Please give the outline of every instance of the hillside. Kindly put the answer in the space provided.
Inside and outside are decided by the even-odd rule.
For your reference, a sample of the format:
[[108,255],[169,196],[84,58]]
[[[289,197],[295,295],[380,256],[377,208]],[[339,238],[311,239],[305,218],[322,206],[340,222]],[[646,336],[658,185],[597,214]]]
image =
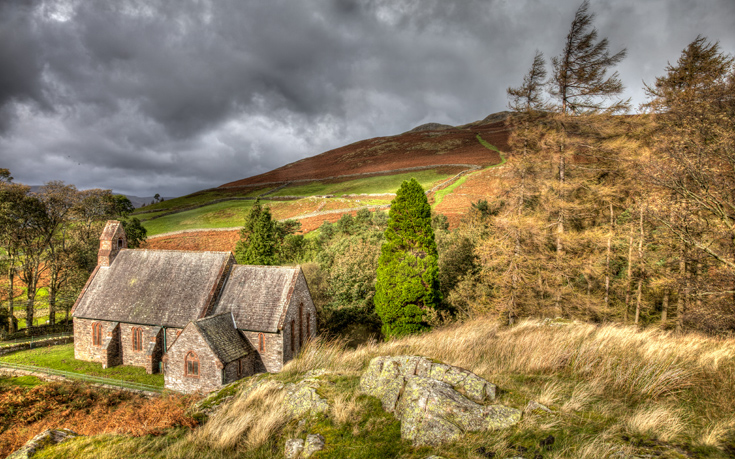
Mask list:
[[[371,343],[351,351],[334,342],[315,341],[279,374],[244,379],[209,399],[205,406],[223,405],[200,428],[161,428],[156,432],[133,432],[121,426],[110,428],[107,434],[74,439],[42,452],[43,458],[85,458],[140,457],[173,458],[283,458],[286,440],[305,437],[307,433],[324,435],[326,446],[314,458],[388,458],[423,459],[433,454],[449,459],[530,458],[727,458],[735,454],[734,341],[615,325],[600,326],[560,321],[529,321],[510,328],[499,327],[495,321],[480,319],[385,343]],[[420,355],[471,371],[497,385],[497,403],[524,410],[520,423],[505,429],[466,433],[457,441],[435,446],[415,447],[401,437],[401,423],[383,409],[376,398],[363,395],[357,385],[372,358],[387,355]],[[300,382],[309,370],[328,370],[314,379],[319,397],[325,397],[328,407],[324,413],[292,417],[284,413],[284,384]],[[31,422],[26,434],[31,437],[41,427]],[[550,408],[526,409],[531,400]],[[260,390],[247,389],[260,380]]]
[[213,189],[205,190],[138,209],[134,215],[141,219],[149,234],[148,248],[175,248],[187,250],[232,250],[237,239],[238,229],[256,198],[266,202],[276,219],[298,219],[302,224],[302,233],[307,233],[319,227],[324,221],[335,222],[344,214],[354,214],[361,208],[375,209],[388,207],[395,191],[403,180],[416,178],[429,193],[430,200],[436,204],[436,210],[447,215],[453,225],[473,202],[495,190],[487,185],[488,167],[502,163],[500,151],[507,152],[509,131],[505,125],[506,111],[469,124],[455,127],[430,123],[398,135],[364,140],[292,163],[264,174],[227,183]]

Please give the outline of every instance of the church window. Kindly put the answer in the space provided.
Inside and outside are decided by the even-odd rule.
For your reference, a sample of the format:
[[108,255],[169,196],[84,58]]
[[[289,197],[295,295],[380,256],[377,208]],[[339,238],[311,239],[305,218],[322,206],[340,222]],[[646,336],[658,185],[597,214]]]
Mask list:
[[291,320],[291,349],[293,354],[295,354],[296,350],[295,349],[295,320]]
[[238,376],[241,376],[243,373],[243,360],[241,359],[239,360],[238,361]]
[[136,351],[142,351],[142,329],[137,327],[132,329],[132,340],[133,350]]
[[93,345],[96,346],[101,346],[102,344],[102,327],[100,323],[93,323],[92,326],[92,331]]
[[194,352],[191,351],[186,354],[185,360],[185,376],[199,377],[199,360],[197,356]]
[[311,335],[311,329],[310,325],[311,321],[310,313],[307,313],[306,318],[306,335],[307,339],[309,339]]
[[258,349],[260,353],[263,353],[265,350],[265,340],[264,335],[263,333],[259,333],[258,338]]
[[117,248],[119,249],[123,248],[123,239],[121,238],[118,239],[118,244]]
[[299,346],[300,348],[303,344],[303,303],[300,303],[299,308]]

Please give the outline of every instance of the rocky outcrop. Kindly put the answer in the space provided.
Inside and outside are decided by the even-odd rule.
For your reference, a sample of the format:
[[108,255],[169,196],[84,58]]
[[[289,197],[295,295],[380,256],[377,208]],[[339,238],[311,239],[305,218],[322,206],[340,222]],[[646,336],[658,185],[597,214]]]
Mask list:
[[21,448],[8,456],[8,459],[26,459],[31,458],[37,453],[50,446],[58,444],[66,440],[79,436],[78,434],[71,430],[67,429],[50,429],[52,430],[47,430],[37,435],[30,440]]
[[323,436],[319,434],[308,434],[305,440],[297,438],[287,440],[285,444],[285,457],[288,459],[309,459],[315,452],[323,450],[325,447],[325,440]]
[[304,379],[294,384],[287,384],[285,387],[287,392],[284,401],[284,407],[289,416],[294,417],[300,417],[306,414],[315,414],[328,411],[329,405],[326,399],[320,396],[317,392],[320,382],[317,378],[326,372],[323,370],[315,370],[307,373]]
[[412,441],[414,445],[435,445],[454,440],[466,432],[510,427],[520,420],[521,411],[500,405],[483,405],[494,400],[496,395],[496,386],[471,372],[460,368],[435,362],[420,356],[385,356],[374,358],[360,380],[360,391],[379,398],[385,410],[393,413],[401,422],[401,437]]

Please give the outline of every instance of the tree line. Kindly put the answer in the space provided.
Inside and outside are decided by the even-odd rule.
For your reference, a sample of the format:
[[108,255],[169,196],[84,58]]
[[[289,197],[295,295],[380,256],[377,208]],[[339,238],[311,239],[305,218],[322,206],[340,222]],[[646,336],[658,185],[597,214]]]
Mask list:
[[[356,217],[344,216],[336,225],[324,224],[317,238],[306,239],[291,232],[273,235],[282,263],[302,262],[317,303],[323,307],[327,329],[342,330],[352,323],[382,325],[384,334],[395,334],[396,320],[408,320],[407,329],[418,331],[433,323],[491,313],[510,325],[521,317],[559,317],[647,324],[657,323],[678,330],[692,329],[715,333],[735,332],[735,67],[732,56],[704,37],[696,37],[662,75],[644,86],[649,100],[632,116],[630,102],[621,98],[624,87],[614,67],[624,59],[627,51],[612,52],[593,26],[594,17],[586,0],[576,11],[560,54],[552,58],[549,66],[538,51],[520,85],[508,89],[511,156],[504,171],[504,190],[497,198],[475,202],[458,227],[449,232],[444,216],[414,216],[410,225],[362,210]],[[424,256],[436,254],[438,285],[407,268],[405,251],[393,260],[390,247],[403,244],[398,226],[422,239],[425,218],[431,219],[435,238],[419,251]],[[381,293],[381,272],[389,272],[392,279],[403,279],[401,292]],[[427,301],[403,297],[420,279]],[[386,320],[385,307],[401,315]]]
[[128,217],[135,208],[125,196],[113,195],[109,189],[76,190],[76,186],[57,181],[49,182],[35,192],[25,185],[14,183],[9,170],[0,168],[0,264],[2,284],[1,293],[3,324],[0,329],[12,333],[17,330],[16,308],[19,302],[23,306],[27,332],[31,332],[38,307],[38,293],[44,287],[48,306],[48,323],[51,328],[59,321],[57,315],[61,309],[66,313],[66,319],[79,291],[96,265],[100,231],[107,219],[117,218],[123,220],[130,247],[136,247],[145,239],[146,231],[138,219]]

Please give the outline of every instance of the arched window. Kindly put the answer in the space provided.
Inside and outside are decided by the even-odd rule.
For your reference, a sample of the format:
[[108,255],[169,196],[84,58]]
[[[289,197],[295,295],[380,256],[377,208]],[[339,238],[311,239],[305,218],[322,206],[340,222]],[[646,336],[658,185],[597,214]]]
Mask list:
[[295,320],[291,320],[291,346],[292,354],[294,354],[294,356],[296,352],[295,347]]
[[93,345],[96,346],[101,346],[102,344],[102,327],[100,323],[93,323],[92,326],[92,331]]
[[132,329],[132,340],[133,350],[136,351],[142,351],[142,329],[137,327]]
[[199,375],[199,360],[196,354],[192,351],[187,353],[185,360],[185,376],[198,377]]
[[264,335],[263,333],[259,333],[258,338],[258,349],[260,353],[263,353],[265,350],[265,340]]
[[306,336],[307,340],[310,339],[311,335],[310,320],[310,312],[307,312],[306,319]]
[[299,346],[300,348],[303,344],[303,303],[300,303],[299,308],[299,329],[298,327],[299,333]]

